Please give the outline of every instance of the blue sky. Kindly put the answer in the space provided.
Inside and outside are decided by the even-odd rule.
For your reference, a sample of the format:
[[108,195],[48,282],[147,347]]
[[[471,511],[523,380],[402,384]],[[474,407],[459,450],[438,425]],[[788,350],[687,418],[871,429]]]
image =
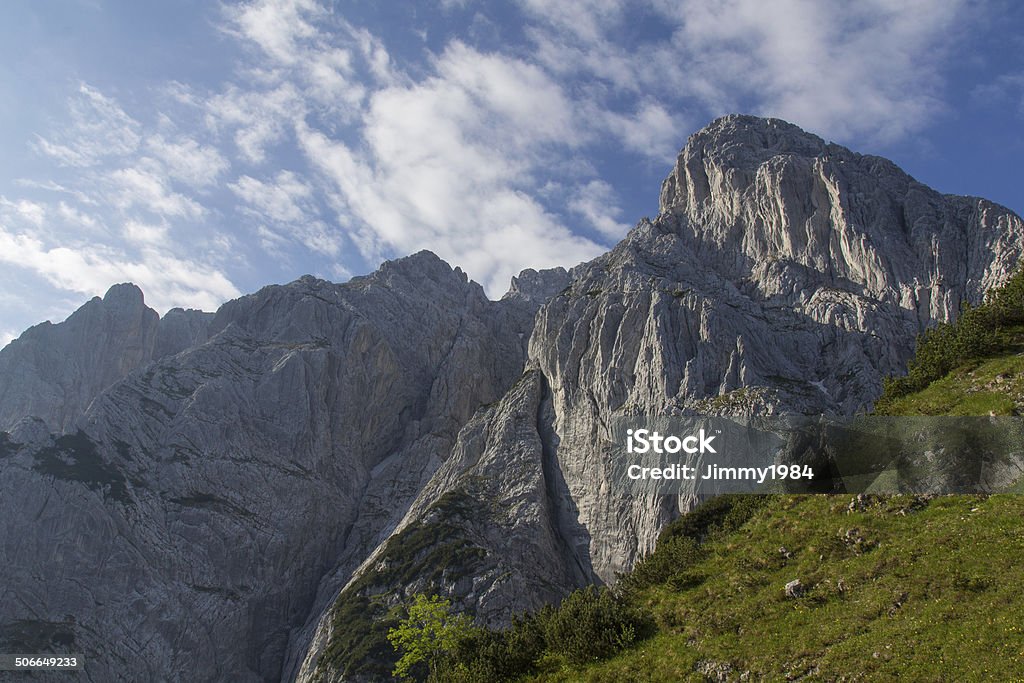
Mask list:
[[117,281],[135,281],[160,313],[175,305],[211,310],[228,298],[308,273],[338,281],[371,270],[382,260],[428,248],[467,271],[495,298],[507,289],[510,276],[524,268],[575,264],[607,250],[641,217],[656,214],[658,187],[688,135],[723,113],[742,112],[781,117],[858,151],[888,156],[921,181],[943,192],[982,195],[1024,213],[1024,10],[1013,2],[846,0],[682,0],[547,2],[257,0],[245,3],[193,1],[9,0],[0,5],[0,344],[42,319],[58,320]]

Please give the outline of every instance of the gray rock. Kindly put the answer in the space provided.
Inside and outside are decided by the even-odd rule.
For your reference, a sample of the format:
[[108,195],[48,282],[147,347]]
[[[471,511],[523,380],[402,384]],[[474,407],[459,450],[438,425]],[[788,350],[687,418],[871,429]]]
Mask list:
[[95,397],[123,377],[161,357],[174,354],[203,342],[212,314],[194,310],[172,309],[163,319],[145,305],[142,291],[134,284],[118,284],[110,288],[103,298],[95,297],[60,324],[45,322],[31,328],[0,351],[0,429],[9,430],[19,419],[29,416],[39,418],[55,432],[71,429]]

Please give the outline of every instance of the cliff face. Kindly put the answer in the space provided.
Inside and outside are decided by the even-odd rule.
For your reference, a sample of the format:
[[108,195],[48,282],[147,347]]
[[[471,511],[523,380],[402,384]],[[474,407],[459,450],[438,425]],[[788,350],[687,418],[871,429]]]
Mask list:
[[0,351],[0,430],[10,430],[19,419],[29,416],[42,420],[51,430],[60,431],[70,428],[97,395],[131,372],[155,360],[172,355],[207,341],[206,328],[213,314],[192,310],[173,309],[163,318],[145,305],[142,291],[132,283],[112,286],[103,298],[95,297],[63,322],[55,325],[47,322],[34,326]]
[[662,189],[660,215],[640,223],[612,252],[572,270],[525,271],[502,301],[487,301],[480,287],[427,252],[386,264],[377,273],[340,285],[307,278],[228,302],[210,320],[190,311],[157,318],[131,287],[119,286],[58,325],[37,326],[0,352],[0,418],[11,434],[0,441],[0,546],[7,551],[10,599],[0,603],[0,646],[10,652],[46,641],[87,653],[94,676],[204,680],[338,680],[373,671],[374,643],[344,627],[419,590],[438,590],[493,625],[592,581],[610,581],[651,547],[662,524],[692,503],[690,497],[646,499],[624,495],[609,484],[608,422],[617,416],[674,413],[848,413],[871,404],[885,374],[901,369],[921,328],[953,317],[963,299],[975,301],[1014,270],[1024,242],[1021,218],[985,200],[938,195],[882,159],[855,154],[780,121],[733,116],[718,120],[691,138]]

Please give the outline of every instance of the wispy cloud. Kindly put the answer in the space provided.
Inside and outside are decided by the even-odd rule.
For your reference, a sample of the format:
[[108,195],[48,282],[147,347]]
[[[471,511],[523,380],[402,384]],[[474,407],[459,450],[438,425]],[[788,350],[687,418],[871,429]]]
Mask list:
[[124,211],[140,208],[159,216],[190,218],[198,218],[205,211],[199,203],[183,194],[175,192],[171,189],[167,180],[167,174],[158,168],[146,168],[147,164],[142,166],[115,170],[109,174],[108,179],[113,189],[113,203]]
[[[233,128],[236,142],[252,163],[264,161],[267,148],[292,135],[318,180],[300,183],[294,174],[262,179],[246,174],[229,185],[247,208],[265,219],[258,228],[265,248],[280,249],[282,237],[296,237],[308,248],[331,254],[338,253],[328,225],[340,226],[369,262],[427,247],[466,268],[496,295],[504,291],[512,275],[527,266],[547,266],[591,258],[605,247],[573,232],[536,194],[538,183],[550,166],[562,163],[561,153],[595,140],[582,109],[541,66],[497,53],[484,53],[456,40],[428,62],[428,73],[417,79],[396,72],[385,46],[372,34],[326,14],[313,3],[275,0],[248,4],[229,13],[229,30],[256,46],[268,61],[256,79],[234,84],[212,100],[208,110],[213,128]],[[339,136],[318,110],[326,95],[340,107],[351,128]],[[336,215],[314,218],[315,206],[332,206]],[[330,32],[321,23],[332,22]]]
[[169,177],[190,186],[201,188],[213,184],[229,167],[229,162],[215,147],[198,143],[195,139],[183,137],[173,140],[166,139],[163,135],[158,134],[147,138],[145,145],[148,151],[163,164],[164,173]]
[[130,281],[142,284],[150,304],[161,310],[176,306],[188,306],[210,310],[216,308],[225,299],[238,296],[239,292],[224,274],[199,261],[175,258],[157,249],[146,248],[139,259],[127,258],[124,253],[109,247],[80,244],[52,246],[31,235],[14,233],[0,226],[0,261],[11,267],[29,270],[44,278],[55,287],[89,296],[101,293],[115,282]]
[[88,85],[80,84],[76,96],[69,101],[70,126],[50,137],[37,137],[35,145],[40,152],[55,159],[61,165],[82,167],[95,165],[105,158],[133,153],[140,143],[139,124],[114,101]]
[[34,275],[58,290],[89,296],[103,293],[112,283],[129,280],[142,286],[151,305],[164,309],[180,305],[215,309],[224,299],[240,293],[217,262],[231,245],[220,245],[216,231],[192,232],[209,212],[198,193],[215,184],[231,165],[215,146],[177,133],[159,116],[151,126],[126,112],[119,102],[90,85],[80,85],[68,100],[68,124],[36,138],[34,148],[63,169],[56,179],[21,179],[16,183],[33,198],[0,199],[0,261],[5,264],[3,279],[7,285],[17,281],[20,273]]
[[524,6],[538,21],[531,33],[541,60],[550,70],[567,75],[584,74],[600,79],[616,91],[643,93],[717,114],[743,110],[783,117],[833,137],[868,136],[888,141],[921,129],[942,112],[940,67],[951,54],[957,28],[969,21],[964,0],[936,3],[879,1],[867,3],[807,0],[730,0],[718,3],[652,0],[651,7],[663,24],[663,37],[632,44],[619,40],[622,3],[612,1],[585,3],[567,8],[562,4],[524,0]]
[[0,196],[0,214],[15,215],[33,225],[38,227],[42,225],[46,215],[46,209],[42,204],[24,199],[13,201],[1,195]]
[[261,87],[257,84],[252,84],[250,89],[231,85],[222,93],[211,98],[206,106],[208,124],[215,129],[233,131],[233,139],[244,160],[252,164],[260,164],[266,161],[268,147],[281,142],[296,118],[304,115],[305,107],[302,96],[292,83],[286,81],[271,87]]
[[978,85],[972,90],[971,95],[978,103],[989,106],[1004,106],[1008,103],[1016,108],[1019,115],[1024,117],[1024,72],[1002,74],[990,82]]
[[262,48],[273,60],[288,65],[295,64],[300,58],[298,47],[299,41],[316,37],[317,31],[310,21],[325,12],[315,0],[262,0],[227,9],[233,28],[237,29],[236,35],[242,36]]
[[630,227],[621,221],[622,211],[618,204],[614,189],[607,182],[600,180],[593,180],[578,188],[568,202],[569,209],[578,214],[598,232],[608,238],[616,240],[621,239]]
[[280,171],[273,180],[266,182],[244,175],[228,186],[245,204],[245,210],[256,217],[273,223],[278,227],[275,231],[262,224],[258,229],[261,238],[267,241],[270,249],[277,252],[287,237],[295,240],[312,250],[330,256],[337,256],[341,247],[341,237],[320,218],[317,207],[313,204],[313,188],[300,180],[296,174],[290,171]]

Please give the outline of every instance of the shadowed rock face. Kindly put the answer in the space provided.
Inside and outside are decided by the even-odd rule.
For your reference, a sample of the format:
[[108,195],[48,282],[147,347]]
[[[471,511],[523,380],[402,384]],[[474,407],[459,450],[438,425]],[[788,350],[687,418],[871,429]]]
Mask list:
[[498,624],[591,581],[610,581],[651,547],[663,524],[692,503],[692,496],[638,499],[609,487],[608,423],[616,416],[673,413],[848,413],[869,405],[879,392],[881,377],[902,367],[921,328],[953,317],[964,299],[975,301],[1017,267],[1024,229],[1018,216],[985,200],[938,195],[881,158],[858,155],[780,121],[734,116],[718,120],[691,138],[662,189],[660,215],[640,223],[609,254],[570,270],[524,271],[501,302],[488,301],[479,286],[428,252],[385,264],[376,273],[339,285],[308,277],[228,302],[213,316],[178,309],[159,320],[132,285],[118,286],[59,325],[38,325],[0,352],[0,423],[12,432],[0,438],[0,546],[7,550],[8,598],[0,603],[0,651],[46,641],[86,653],[93,676],[193,680],[342,680],[362,669],[344,622],[424,589],[446,594],[485,623]]
[[131,372],[153,361],[195,346],[206,340],[206,328],[213,315],[199,311],[174,308],[163,319],[145,305],[142,291],[132,283],[112,286],[103,298],[95,297],[63,322],[55,325],[47,322],[34,326],[0,351],[0,429],[10,430],[19,419],[28,416],[39,418],[53,430],[62,431],[70,428],[97,395]]

